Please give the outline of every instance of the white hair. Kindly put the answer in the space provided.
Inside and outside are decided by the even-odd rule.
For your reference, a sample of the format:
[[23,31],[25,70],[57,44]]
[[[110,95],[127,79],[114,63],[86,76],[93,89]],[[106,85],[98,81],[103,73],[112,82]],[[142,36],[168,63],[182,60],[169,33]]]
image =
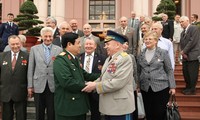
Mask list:
[[41,29],[40,34],[42,36],[47,32],[51,32],[53,36],[53,29],[50,27],[45,27]]

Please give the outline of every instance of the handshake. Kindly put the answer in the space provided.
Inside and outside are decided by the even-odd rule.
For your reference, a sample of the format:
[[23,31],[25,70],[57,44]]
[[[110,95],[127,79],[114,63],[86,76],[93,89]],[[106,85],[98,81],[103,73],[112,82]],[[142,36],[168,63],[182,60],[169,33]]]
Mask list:
[[84,92],[88,92],[89,93],[96,89],[96,82],[86,82],[85,84],[86,86],[80,91]]

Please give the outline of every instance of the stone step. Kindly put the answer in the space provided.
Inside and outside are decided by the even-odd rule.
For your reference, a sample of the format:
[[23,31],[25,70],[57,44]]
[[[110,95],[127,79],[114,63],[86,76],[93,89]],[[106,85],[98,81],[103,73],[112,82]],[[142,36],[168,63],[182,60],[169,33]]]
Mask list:
[[[176,85],[185,85],[185,83],[184,79],[180,78],[176,78],[176,75],[175,77]],[[200,86],[200,77],[199,80],[197,82],[197,86]]]
[[[174,73],[175,79],[184,79],[183,74],[184,73]],[[200,80],[200,73],[198,76],[198,80]]]
[[[185,85],[176,85],[176,92],[178,93],[182,93],[182,91],[185,87]],[[200,86],[198,86],[200,85],[196,86],[196,93],[200,93]]]
[[198,93],[195,95],[185,95],[179,92],[177,92],[176,95],[176,100],[179,104],[179,102],[184,102],[188,101],[193,102],[199,102],[200,100],[200,93]]
[[179,111],[182,112],[199,112],[200,114],[200,101],[196,102],[184,101],[178,102],[177,100],[177,103],[179,107]]
[[198,112],[180,112],[181,118],[181,120],[200,120],[200,113]]

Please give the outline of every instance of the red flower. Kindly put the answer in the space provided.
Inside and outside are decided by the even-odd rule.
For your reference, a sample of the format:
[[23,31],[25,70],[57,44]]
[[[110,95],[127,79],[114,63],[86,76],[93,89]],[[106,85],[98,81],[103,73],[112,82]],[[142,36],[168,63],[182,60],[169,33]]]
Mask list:
[[71,56],[69,55],[68,54],[68,59],[71,60]]
[[56,58],[54,55],[52,58],[53,62]]
[[27,60],[22,60],[22,64],[27,64]]

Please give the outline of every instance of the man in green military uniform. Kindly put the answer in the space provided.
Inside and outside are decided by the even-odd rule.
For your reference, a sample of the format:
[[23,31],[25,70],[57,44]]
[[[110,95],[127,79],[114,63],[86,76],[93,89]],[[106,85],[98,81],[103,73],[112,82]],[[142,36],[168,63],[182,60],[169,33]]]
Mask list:
[[85,86],[85,81],[94,80],[96,80],[99,76],[99,74],[90,74],[86,72],[86,71],[82,69],[78,60],[75,56],[79,54],[81,45],[80,44],[80,39],[79,39],[77,34],[71,33],[67,33],[62,36],[62,45],[64,49],[64,51],[57,56],[54,62],[53,71],[54,69],[55,89],[55,95],[54,93],[55,99],[55,110],[56,120],[85,120],[86,118],[86,114],[89,110],[89,106],[88,95],[87,93],[81,91]]

